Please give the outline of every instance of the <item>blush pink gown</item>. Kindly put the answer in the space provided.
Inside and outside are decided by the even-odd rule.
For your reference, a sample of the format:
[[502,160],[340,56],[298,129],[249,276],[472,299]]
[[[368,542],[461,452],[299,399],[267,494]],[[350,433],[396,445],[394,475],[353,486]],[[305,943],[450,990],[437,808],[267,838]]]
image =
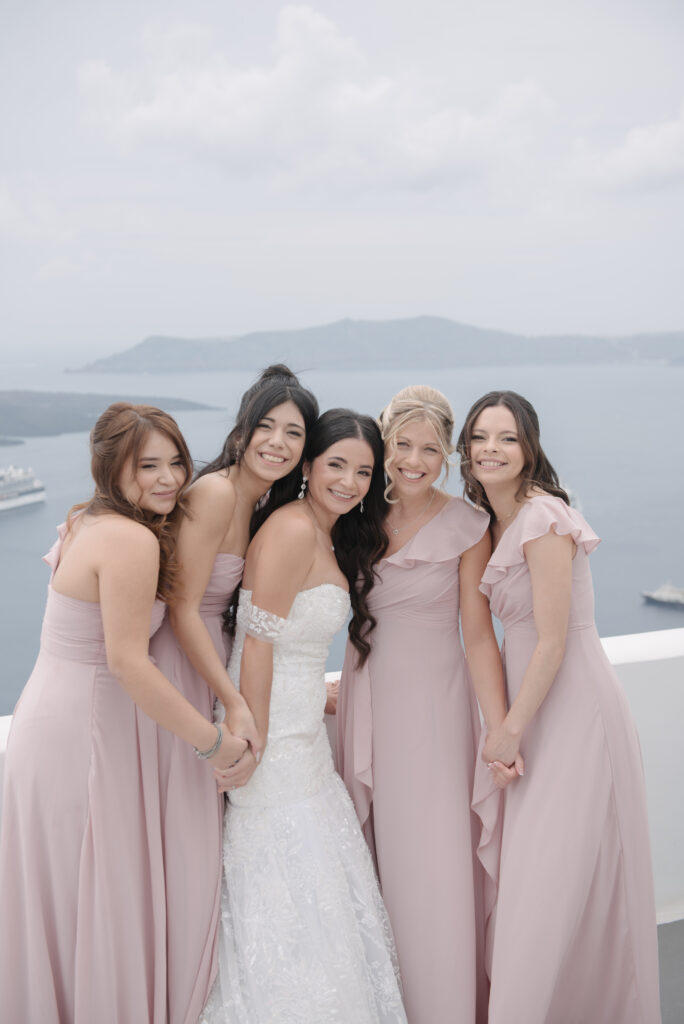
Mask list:
[[354,802],[369,845],[375,854],[382,892],[396,941],[409,1024],[472,1024],[486,1021],[487,990],[483,959],[484,926],[481,871],[475,855],[480,824],[471,811],[472,784],[480,724],[459,634],[459,562],[461,554],[480,540],[488,526],[488,517],[454,497],[406,545],[378,565],[379,578],[368,597],[377,625],[371,636],[372,651],[364,667],[357,669],[355,650],[348,644],[341,681],[338,711],[338,766]]
[[[139,709],[107,669],[100,605],[67,597],[49,588],[38,659],[15,712],[7,749],[0,856],[0,1015],[3,1021],[42,1024],[147,1024],[166,1024],[166,921],[156,724]],[[60,537],[44,560],[55,570],[66,529],[59,527]],[[165,606],[156,601],[150,629],[159,627]]]
[[[165,730],[158,729],[168,932],[168,968],[169,1024],[196,1024],[207,998],[217,970],[218,930],[220,911],[224,798],[218,792],[212,771],[205,761],[198,759],[189,745]],[[207,719],[213,720],[214,695],[186,657],[166,619],[151,641],[150,652],[162,672]],[[245,561],[237,555],[218,553],[208,585],[200,606],[200,613],[224,665],[228,660],[230,640],[223,630],[222,616],[242,576]]]
[[600,541],[581,516],[558,498],[548,495],[531,498],[504,534],[485,571],[481,587],[505,630],[505,663],[509,700],[515,700],[537,641],[530,576],[522,545],[553,530],[575,540],[571,607],[565,654],[549,693],[524,734],[521,748],[525,761],[525,776],[500,793],[492,791],[485,764],[478,760],[474,805],[483,823],[480,855],[488,873],[487,942],[491,968],[490,1024],[656,1024],[660,1021],[656,925],[644,782],[638,737],[622,689],[605,655],[594,624],[594,602],[588,555]]

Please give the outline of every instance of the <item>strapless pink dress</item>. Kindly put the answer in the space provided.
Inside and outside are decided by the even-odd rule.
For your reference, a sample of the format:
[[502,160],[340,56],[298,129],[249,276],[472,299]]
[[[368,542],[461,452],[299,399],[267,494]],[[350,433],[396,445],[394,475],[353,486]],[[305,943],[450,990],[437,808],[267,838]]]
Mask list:
[[504,626],[506,679],[510,701],[515,699],[538,639],[534,621],[531,580],[522,545],[551,531],[572,537],[578,547],[573,564],[571,606],[564,658],[548,694],[524,734],[521,749],[525,759],[525,776],[509,786],[504,795],[492,790],[486,766],[478,759],[474,806],[483,821],[479,854],[488,874],[488,947],[491,964],[490,1024],[656,1024],[660,1023],[656,925],[644,779],[638,738],[622,688],[604,652],[594,624],[593,590],[588,555],[600,541],[581,515],[557,497],[539,495],[530,500],[503,535],[485,571],[481,587]]
[[[222,856],[222,834],[224,799],[218,792],[211,767],[196,756],[189,745],[165,730],[158,728],[163,835],[168,932],[168,968],[169,1024],[196,1024],[207,998],[217,970],[217,939],[220,907]],[[151,641],[150,651],[160,670],[204,716],[213,721],[213,694],[186,657],[166,619]],[[227,664],[231,643],[223,630],[222,616],[242,576],[244,560],[232,554],[218,553],[200,608],[201,615],[222,661]]]
[[[38,659],[17,705],[7,748],[0,847],[0,1015],[4,1021],[37,1024],[93,1024],[101,1022],[167,1024],[165,891],[156,724],[139,710],[107,668],[100,606],[61,595],[49,587]],[[65,530],[60,526],[60,537],[45,560],[56,569]],[[162,623],[164,604],[154,603],[151,632]]]
[[479,1024],[486,1021],[487,985],[484,964],[483,876],[476,855],[480,824],[470,809],[480,719],[462,648],[459,627],[459,565],[461,554],[480,540],[488,528],[488,516],[454,497],[398,551],[377,565],[378,578],[367,600],[378,624],[371,635],[371,653],[364,667],[357,668],[355,650],[348,643],[341,682],[338,710],[338,766],[351,795],[371,849],[375,851],[380,884],[396,941],[408,1020],[413,1024]]

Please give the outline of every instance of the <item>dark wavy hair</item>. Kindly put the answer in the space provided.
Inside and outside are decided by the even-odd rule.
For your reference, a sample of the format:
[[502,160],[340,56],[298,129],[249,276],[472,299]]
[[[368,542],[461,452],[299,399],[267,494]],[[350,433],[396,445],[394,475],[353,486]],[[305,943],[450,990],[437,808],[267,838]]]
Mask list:
[[[319,414],[319,407],[316,399],[310,391],[302,386],[296,375],[285,364],[275,364],[266,368],[242,396],[234,426],[226,438],[220,454],[197,473],[196,478],[221,469],[230,470],[230,466],[238,464],[260,421],[274,408],[291,400],[301,412],[307,437]],[[268,516],[277,508],[296,498],[302,479],[303,456],[298,465],[287,475],[273,483],[267,496],[254,512],[250,526],[251,538]]]
[[384,447],[378,423],[369,416],[359,414],[348,409],[336,408],[327,411],[319,418],[307,436],[304,453],[306,462],[312,462],[337,442],[355,437],[368,443],[373,454],[373,467],[369,489],[363,500],[364,512],[358,505],[338,518],[331,533],[336,559],[349,584],[352,614],[349,630],[350,639],[357,652],[360,666],[365,662],[370,651],[369,635],[377,623],[369,609],[367,599],[374,582],[374,565],[383,555],[389,543],[383,524],[386,508],[384,496]]
[[516,423],[518,438],[523,454],[524,462],[520,485],[516,493],[516,499],[522,499],[531,487],[536,487],[560,498],[570,505],[568,495],[560,485],[558,475],[542,449],[540,441],[540,428],[537,414],[530,402],[513,391],[492,391],[478,399],[471,408],[459,436],[457,447],[461,460],[461,474],[464,481],[464,494],[478,507],[484,508],[494,520],[495,516],[483,486],[472,474],[470,444],[475,423],[485,408],[504,405],[512,414]]
[[[192,477],[193,465],[187,445],[175,420],[167,413],[153,406],[117,402],[109,406],[98,419],[90,434],[91,471],[95,484],[95,492],[89,500],[72,507],[66,517],[69,530],[76,514],[83,511],[93,515],[113,513],[125,516],[144,525],[154,533],[160,544],[160,563],[157,596],[168,604],[176,597],[179,569],[176,553],[178,527],[185,512],[183,497]],[[125,497],[120,488],[121,476],[129,460],[136,465],[149,435],[153,430],[163,434],[176,446],[185,470],[185,482],[180,490],[175,508],[167,515],[159,515],[143,509]]]
[[[229,473],[230,467],[239,463],[259,423],[274,408],[291,400],[302,414],[306,436],[319,416],[318,402],[313,394],[302,386],[296,375],[285,364],[273,364],[262,371],[259,377],[243,394],[233,428],[226,438],[219,455],[196,474],[196,479],[209,473],[224,469]],[[303,454],[297,466],[286,475],[273,483],[267,494],[258,504],[252,515],[250,523],[250,540],[273,511],[296,498],[302,481],[302,466],[304,459]],[[238,584],[223,615],[223,627],[230,636],[234,635],[240,585]]]

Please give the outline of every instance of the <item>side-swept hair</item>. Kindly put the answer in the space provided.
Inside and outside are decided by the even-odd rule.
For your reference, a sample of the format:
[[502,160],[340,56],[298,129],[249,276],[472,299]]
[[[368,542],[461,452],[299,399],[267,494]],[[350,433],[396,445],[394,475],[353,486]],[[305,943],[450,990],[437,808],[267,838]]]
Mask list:
[[[192,478],[193,465],[187,445],[175,420],[167,413],[153,406],[118,402],[109,406],[98,419],[90,434],[91,471],[95,484],[94,494],[88,501],[75,505],[68,513],[67,524],[70,529],[76,513],[83,512],[93,515],[112,513],[119,514],[142,524],[152,531],[160,543],[160,563],[157,596],[168,604],[176,595],[179,567],[176,555],[178,526],[184,514],[183,495]],[[185,471],[185,479],[173,511],[167,515],[160,515],[143,509],[123,495],[120,485],[122,474],[129,460],[135,468],[148,437],[154,431],[163,434],[176,446]]]

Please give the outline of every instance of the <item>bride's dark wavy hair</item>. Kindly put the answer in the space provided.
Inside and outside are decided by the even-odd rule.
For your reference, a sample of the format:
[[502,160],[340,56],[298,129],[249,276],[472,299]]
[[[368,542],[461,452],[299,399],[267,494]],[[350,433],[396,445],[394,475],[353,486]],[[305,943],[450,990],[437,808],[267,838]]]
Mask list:
[[[122,515],[144,525],[156,536],[160,546],[160,562],[157,595],[164,602],[171,603],[176,596],[178,587],[179,565],[176,554],[178,528],[185,512],[184,493],[191,480],[193,465],[186,443],[174,419],[167,413],[153,406],[123,402],[116,402],[108,407],[99,417],[90,435],[91,471],[95,484],[94,494],[89,500],[73,506],[66,517],[69,530],[76,515],[81,511],[92,515],[115,514]],[[175,508],[167,515],[156,514],[142,508],[125,496],[121,488],[121,477],[128,465],[136,466],[149,436],[154,431],[164,434],[177,449],[185,472],[185,480],[179,491]]]
[[513,391],[491,391],[475,402],[468,413],[457,443],[457,450],[461,459],[461,475],[464,481],[464,492],[473,504],[486,510],[494,520],[494,513],[483,486],[473,475],[471,463],[471,439],[476,421],[485,408],[497,406],[506,406],[515,418],[518,439],[523,453],[524,461],[520,484],[515,495],[516,499],[522,499],[531,488],[535,487],[560,498],[569,505],[569,497],[560,485],[558,475],[541,447],[540,438],[540,427],[537,413],[529,401]]
[[365,662],[370,651],[369,635],[377,623],[369,609],[367,599],[374,582],[374,565],[383,555],[389,543],[383,524],[386,507],[384,496],[384,447],[379,427],[373,418],[342,408],[327,410],[319,419],[307,435],[305,447],[305,462],[311,463],[337,442],[350,438],[360,439],[368,443],[373,455],[373,467],[369,489],[363,500],[364,512],[358,505],[338,518],[331,533],[336,559],[349,584],[352,614],[349,630],[350,639],[357,652],[360,666]]

